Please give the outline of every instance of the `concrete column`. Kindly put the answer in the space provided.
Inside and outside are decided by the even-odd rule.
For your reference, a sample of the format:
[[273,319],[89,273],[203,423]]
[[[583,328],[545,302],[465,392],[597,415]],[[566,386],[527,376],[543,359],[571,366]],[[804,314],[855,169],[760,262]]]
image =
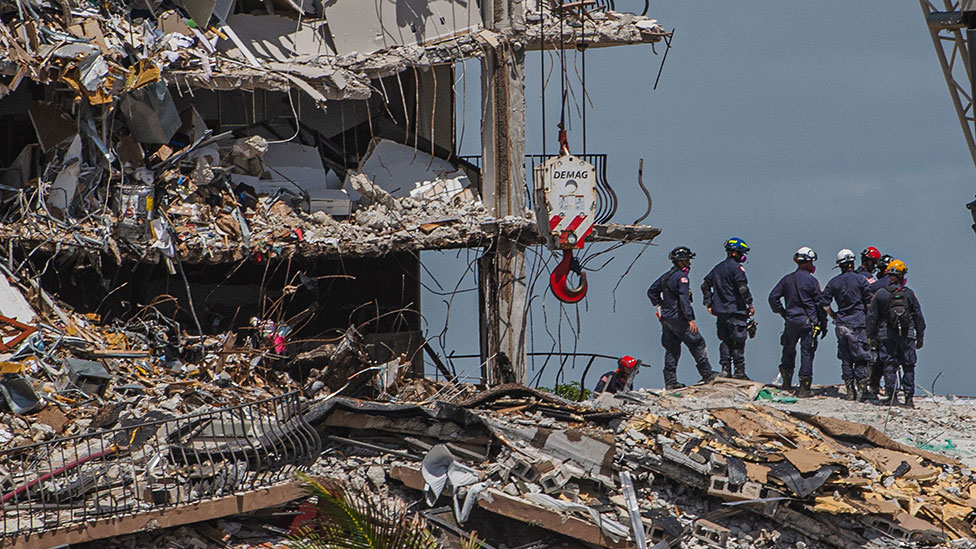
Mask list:
[[[525,208],[525,141],[524,50],[521,45],[503,41],[490,50],[482,62],[482,199],[495,216],[522,215]],[[487,248],[479,261],[481,348],[484,381],[491,385],[509,381],[526,382],[525,326],[526,318],[526,267],[524,246],[506,239],[500,239]],[[520,19],[517,15],[523,3],[510,0],[492,0],[486,3],[486,22],[490,14],[494,22],[485,26],[500,30]]]

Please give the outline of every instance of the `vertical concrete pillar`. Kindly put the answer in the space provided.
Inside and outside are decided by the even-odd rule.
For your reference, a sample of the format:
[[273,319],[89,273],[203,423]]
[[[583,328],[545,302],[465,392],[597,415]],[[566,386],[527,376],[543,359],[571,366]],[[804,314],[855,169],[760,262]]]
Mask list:
[[[525,142],[524,47],[502,40],[497,47],[490,48],[482,63],[482,199],[494,216],[521,215],[525,208]],[[500,238],[489,247],[479,261],[481,348],[484,381],[492,386],[508,381],[526,382],[526,274],[525,247],[508,239]],[[486,28],[498,30],[520,25],[522,2],[511,0],[488,0],[484,3]]]

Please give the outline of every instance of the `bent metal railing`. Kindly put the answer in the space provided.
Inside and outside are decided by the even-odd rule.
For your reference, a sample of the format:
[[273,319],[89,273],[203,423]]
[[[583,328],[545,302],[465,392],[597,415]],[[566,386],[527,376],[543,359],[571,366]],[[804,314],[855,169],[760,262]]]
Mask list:
[[291,481],[294,470],[308,467],[321,453],[321,441],[316,431],[303,418],[297,391],[264,400],[177,417],[165,417],[161,412],[149,412],[149,418],[123,419],[117,428],[36,443],[0,451],[0,486],[3,524],[0,539],[35,533],[109,517],[117,517],[202,501]]

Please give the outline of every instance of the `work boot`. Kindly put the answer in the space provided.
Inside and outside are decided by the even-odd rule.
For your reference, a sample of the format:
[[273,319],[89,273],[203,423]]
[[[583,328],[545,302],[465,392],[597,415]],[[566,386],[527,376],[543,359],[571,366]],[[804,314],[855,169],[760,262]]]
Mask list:
[[914,408],[913,397],[913,395],[905,393],[904,396],[904,403],[901,405],[906,408]]
[[736,364],[734,373],[732,377],[736,379],[743,380],[750,380],[750,378],[746,375],[745,370],[745,364]]
[[668,390],[673,390],[680,389],[685,387],[687,386],[683,384],[675,380],[676,381],[670,381],[666,383],[665,389]]
[[723,364],[721,367],[721,376],[728,378],[729,378],[733,377],[731,365],[727,364]]
[[719,377],[719,373],[714,371],[711,372],[702,377],[699,382],[701,384],[706,384],[710,383],[715,380]]
[[811,388],[812,382],[812,377],[799,377],[799,387],[796,396],[800,398],[808,398],[814,396]]
[[877,400],[877,396],[870,389],[868,382],[863,381],[859,381],[857,384],[857,401],[862,402],[869,401],[873,401]]
[[848,380],[844,382],[846,391],[844,396],[844,400],[852,401],[857,399],[857,392],[855,386],[855,380]]
[[880,382],[876,383],[868,381],[867,383],[867,387],[870,392],[874,398],[878,398],[881,391]]
[[787,369],[787,368],[780,367],[779,369],[782,379],[781,387],[780,387],[782,391],[792,391],[792,387],[793,369],[791,368]]

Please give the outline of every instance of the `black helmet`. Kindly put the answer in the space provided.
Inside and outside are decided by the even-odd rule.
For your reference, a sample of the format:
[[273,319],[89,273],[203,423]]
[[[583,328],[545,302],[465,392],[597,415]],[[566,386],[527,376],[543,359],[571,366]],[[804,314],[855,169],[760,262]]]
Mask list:
[[672,250],[669,254],[668,258],[673,261],[680,260],[688,260],[693,259],[695,255],[688,247],[682,246],[678,246]]
[[894,259],[891,255],[886,254],[881,257],[878,263],[878,272],[880,276],[886,274],[887,269],[890,262]]

